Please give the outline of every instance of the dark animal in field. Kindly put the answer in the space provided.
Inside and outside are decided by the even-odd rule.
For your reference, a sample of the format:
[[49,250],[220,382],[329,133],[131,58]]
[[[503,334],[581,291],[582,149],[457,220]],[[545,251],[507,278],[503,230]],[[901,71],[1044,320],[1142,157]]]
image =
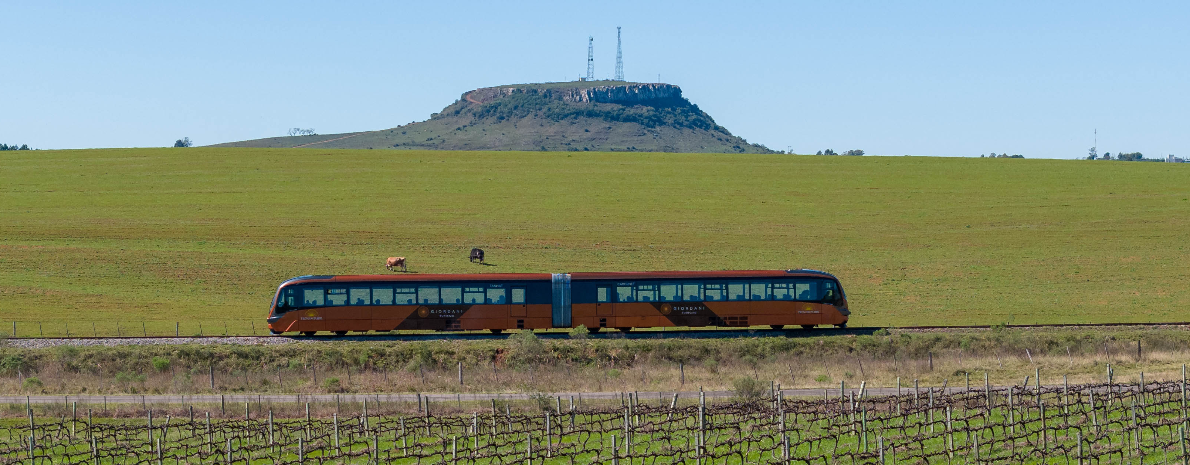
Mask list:
[[475,262],[477,259],[480,263],[484,263],[484,251],[479,248],[473,248],[470,253],[470,262]]
[[394,271],[394,268],[400,267],[402,272],[406,271],[406,257],[389,257],[386,261],[386,268],[390,271]]

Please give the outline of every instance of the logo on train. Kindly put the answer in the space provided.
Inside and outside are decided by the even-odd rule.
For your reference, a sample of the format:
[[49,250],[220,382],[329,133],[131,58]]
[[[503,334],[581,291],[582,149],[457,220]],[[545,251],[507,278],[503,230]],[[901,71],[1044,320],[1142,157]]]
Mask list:
[[301,320],[322,320],[323,318],[319,316],[317,310],[311,309],[306,312],[305,315],[301,317]]

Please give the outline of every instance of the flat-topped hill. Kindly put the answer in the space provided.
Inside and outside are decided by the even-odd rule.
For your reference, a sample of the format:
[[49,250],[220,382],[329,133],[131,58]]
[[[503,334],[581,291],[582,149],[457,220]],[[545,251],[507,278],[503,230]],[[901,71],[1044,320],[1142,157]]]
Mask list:
[[389,149],[602,151],[697,152],[724,153],[771,153],[769,149],[733,135],[683,96],[679,86],[660,83],[635,83],[616,81],[587,81],[510,85],[476,89],[462,94],[459,99],[425,121],[377,131],[324,135],[269,138],[222,144],[218,146],[249,147],[295,147]]

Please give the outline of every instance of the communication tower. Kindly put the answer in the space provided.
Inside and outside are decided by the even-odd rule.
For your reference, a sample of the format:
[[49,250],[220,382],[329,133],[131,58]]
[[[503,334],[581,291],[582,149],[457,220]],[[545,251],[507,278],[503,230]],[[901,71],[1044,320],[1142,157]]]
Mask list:
[[625,81],[624,75],[623,68],[622,56],[621,43],[620,33],[621,27],[617,26],[617,47],[616,60],[615,75],[614,79],[617,81]]
[[589,36],[588,49],[587,71],[586,76],[586,80],[589,81],[594,80],[594,72],[593,49],[593,36]]

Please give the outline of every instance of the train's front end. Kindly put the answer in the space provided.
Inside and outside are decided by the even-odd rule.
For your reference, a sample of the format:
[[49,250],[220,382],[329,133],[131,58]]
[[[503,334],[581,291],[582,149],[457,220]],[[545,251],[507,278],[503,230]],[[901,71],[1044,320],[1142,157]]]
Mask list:
[[314,279],[322,279],[331,278],[327,276],[302,276],[289,279],[280,284],[272,301],[269,313],[266,320],[270,333],[276,335],[288,332],[305,332],[310,334],[323,328],[316,328],[317,324],[322,318],[315,312],[305,312],[299,311],[302,303],[299,284]]

